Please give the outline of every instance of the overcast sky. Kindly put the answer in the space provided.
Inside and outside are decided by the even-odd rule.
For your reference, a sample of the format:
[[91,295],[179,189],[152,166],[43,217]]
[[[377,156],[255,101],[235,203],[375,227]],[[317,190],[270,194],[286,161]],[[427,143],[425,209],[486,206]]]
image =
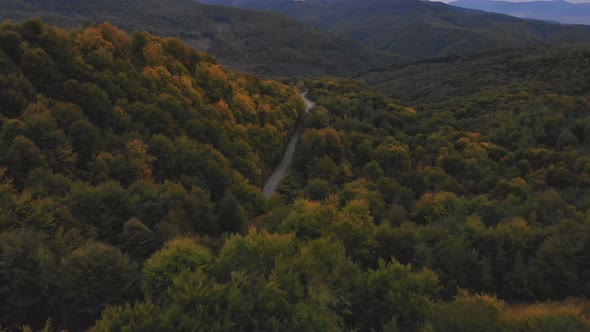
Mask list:
[[[574,3],[590,3],[590,0],[564,0],[566,1]],[[544,1],[544,0],[500,0],[503,1],[518,2],[537,1]],[[443,2],[447,3],[452,1],[454,0],[440,0]],[[546,0],[545,1],[549,1],[550,0]],[[433,0],[431,1],[436,1],[434,0]]]

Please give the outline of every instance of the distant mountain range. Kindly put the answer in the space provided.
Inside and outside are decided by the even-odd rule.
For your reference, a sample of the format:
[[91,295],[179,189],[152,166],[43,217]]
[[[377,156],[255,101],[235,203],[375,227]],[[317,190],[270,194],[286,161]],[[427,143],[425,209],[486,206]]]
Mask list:
[[480,10],[488,12],[500,13],[522,18],[536,19],[548,21],[554,21],[567,24],[586,24],[590,25],[590,3],[582,3],[576,4],[561,0],[553,1],[512,2],[504,1],[480,0],[458,0],[449,3],[450,5],[465,8]]
[[[260,75],[277,76],[300,76],[344,75],[390,64],[450,55],[514,48],[543,46],[551,44],[590,44],[590,26],[569,26],[450,6],[443,3],[411,0],[201,0],[204,4],[189,0],[0,0],[0,19],[20,20],[36,16],[51,24],[69,27],[81,26],[108,21],[128,31],[148,31],[156,35],[180,37],[191,46],[215,55],[222,64]],[[226,6],[236,6],[244,8],[231,8]]]
[[384,57],[326,31],[297,21],[279,14],[200,4],[189,0],[0,0],[0,21],[6,19],[19,20],[36,16],[51,24],[62,26],[71,27],[108,21],[128,31],[148,31],[158,35],[179,37],[193,47],[214,54],[223,64],[257,74],[277,76],[287,75],[298,76],[337,75],[392,61],[390,56]]
[[499,14],[495,14],[450,6],[443,3],[412,0],[307,0],[303,1],[283,0],[199,0],[204,2],[245,8],[278,12],[333,32],[340,36],[354,40],[365,46],[397,54],[412,59],[476,52],[494,49],[513,48],[539,45],[545,43],[557,43],[586,42],[590,41],[590,27],[574,26],[565,26],[540,21],[526,20]]

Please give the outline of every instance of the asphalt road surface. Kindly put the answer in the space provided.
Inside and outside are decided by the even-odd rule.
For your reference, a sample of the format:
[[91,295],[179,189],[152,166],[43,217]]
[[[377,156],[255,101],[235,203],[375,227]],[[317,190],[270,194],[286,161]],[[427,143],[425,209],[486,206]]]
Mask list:
[[[277,187],[282,179],[288,167],[292,160],[295,150],[298,141],[300,137],[303,130],[303,119],[301,119],[299,124],[296,130],[292,136],[286,150],[284,155],[280,163],[271,176],[268,180],[263,189],[263,194],[266,198],[270,198],[275,192]],[[306,110],[304,116],[312,109],[314,103],[306,97],[307,92],[300,94],[300,95],[306,106]]]

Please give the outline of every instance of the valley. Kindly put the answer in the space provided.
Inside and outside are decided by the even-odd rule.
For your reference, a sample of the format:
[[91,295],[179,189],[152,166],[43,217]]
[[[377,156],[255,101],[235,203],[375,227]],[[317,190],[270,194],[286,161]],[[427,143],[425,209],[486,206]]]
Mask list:
[[186,0],[0,0],[0,111],[0,331],[348,331],[469,332],[590,331],[590,264],[587,258],[590,248],[590,27],[561,25],[412,0],[208,0],[209,4]]

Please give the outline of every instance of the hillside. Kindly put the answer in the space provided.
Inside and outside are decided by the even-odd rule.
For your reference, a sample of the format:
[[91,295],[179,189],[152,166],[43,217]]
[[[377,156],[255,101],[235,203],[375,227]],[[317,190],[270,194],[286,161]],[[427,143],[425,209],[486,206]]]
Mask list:
[[565,26],[538,21],[525,20],[498,14],[494,14],[454,7],[438,2],[411,0],[347,0],[333,1],[311,0],[297,2],[289,0],[204,0],[203,2],[241,6],[248,8],[268,10],[282,13],[333,32],[340,36],[358,41],[363,45],[404,56],[408,59],[427,58],[444,55],[477,52],[488,50],[540,45],[547,43],[590,43],[590,27],[580,26]]
[[493,91],[500,87],[516,86],[532,93],[552,93],[573,96],[581,95],[588,96],[590,89],[590,48],[586,47],[572,48],[529,48],[477,53],[458,56],[452,56],[407,63],[361,73],[353,76],[366,82],[371,86],[393,97],[418,107],[430,108],[439,103],[444,103],[450,100],[461,102],[470,96]]
[[449,5],[465,8],[485,11],[487,12],[500,13],[522,18],[536,19],[548,21],[558,22],[566,24],[590,24],[590,4],[576,4],[562,0],[550,1],[511,2],[505,1],[483,0],[459,0],[450,2]]
[[375,61],[382,64],[383,57],[344,40],[332,34],[277,14],[198,4],[190,0],[170,0],[166,1],[146,0],[78,0],[74,1],[60,0],[34,0],[30,1],[18,0],[1,0],[0,5],[0,20],[6,19],[19,20],[37,16],[52,24],[71,27],[101,22],[107,20],[127,31],[149,31],[157,35],[177,37],[198,49],[212,53],[225,65],[251,72],[266,75],[311,76],[340,74],[368,67]]
[[[417,111],[355,80],[332,78],[308,80],[297,84],[316,104],[302,123],[303,104],[293,87],[227,70],[206,53],[198,52],[174,38],[161,38],[142,31],[130,36],[108,23],[70,30],[46,26],[36,19],[19,24],[0,23],[0,319],[0,330],[141,331],[458,331],[590,331],[587,277],[590,273],[587,255],[590,245],[589,97],[583,93],[530,92],[525,84],[495,89],[493,95],[468,97],[460,110],[455,104]],[[304,129],[291,167],[277,194],[266,200],[260,187],[278,161],[299,121]],[[547,77],[547,84],[566,84],[556,75]]]
[[[23,25],[0,24],[0,179],[2,191],[0,221],[0,325],[13,329],[15,323],[38,322],[53,317],[56,324],[79,330],[93,322],[107,304],[126,303],[137,296],[135,261],[141,262],[170,238],[187,233],[215,236],[223,232],[239,230],[244,219],[265,213],[266,206],[260,189],[267,175],[279,160],[304,106],[295,91],[285,85],[229,71],[219,66],[211,56],[189,48],[177,39],[157,37],[144,32],[131,37],[107,23],[81,30],[69,31],[46,27],[38,21],[26,21]],[[85,276],[100,270],[110,273],[94,283]],[[52,268],[37,275],[41,258],[41,254]],[[106,257],[118,260],[110,263]]]

